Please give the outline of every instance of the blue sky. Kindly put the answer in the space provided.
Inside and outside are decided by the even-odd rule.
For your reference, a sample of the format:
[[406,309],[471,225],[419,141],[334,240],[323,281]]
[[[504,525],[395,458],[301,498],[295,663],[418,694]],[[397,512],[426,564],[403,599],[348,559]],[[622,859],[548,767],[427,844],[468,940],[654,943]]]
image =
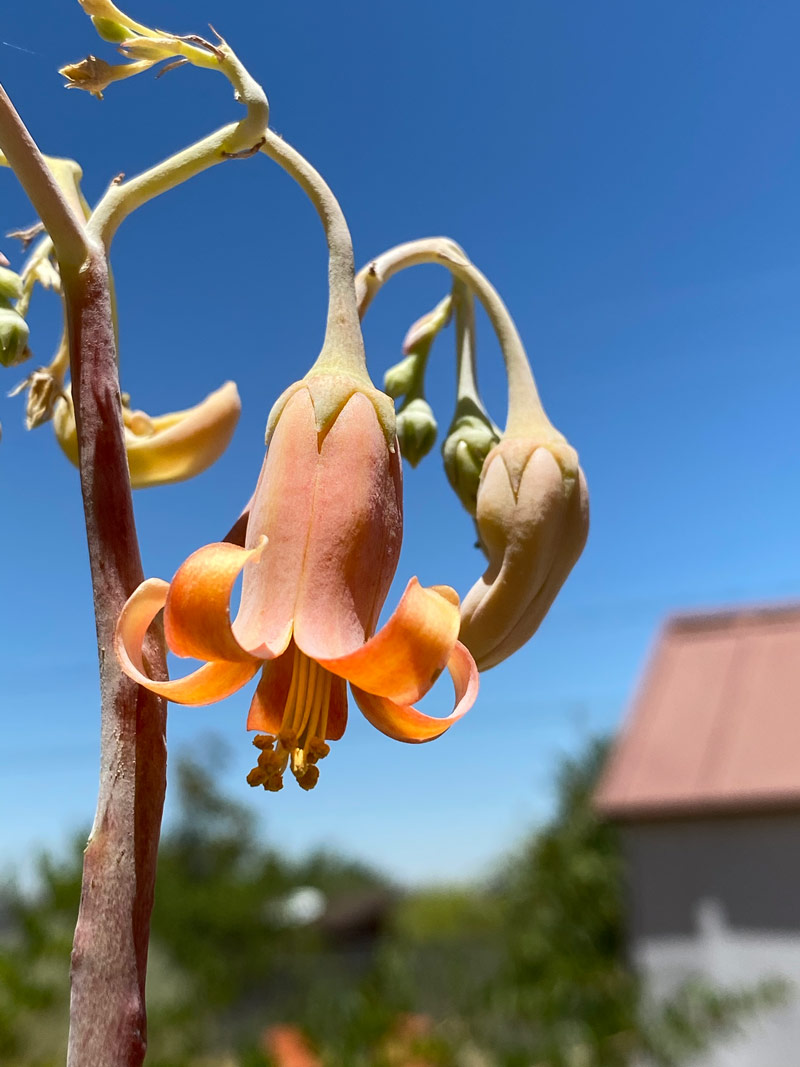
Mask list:
[[[177,32],[201,32],[212,21],[268,90],[274,127],[319,166],[339,197],[351,225],[359,264],[396,242],[443,232],[459,241],[500,290],[521,328],[548,413],[580,452],[592,494],[592,529],[587,549],[537,637],[515,657],[485,675],[478,705],[448,736],[428,746],[400,746],[378,734],[355,713],[313,793],[256,794],[243,783],[252,753],[244,726],[248,692],[210,710],[171,709],[168,733],[173,754],[214,730],[233,747],[224,783],[250,806],[268,838],[293,852],[326,843],[373,861],[400,879],[460,879],[480,872],[547,812],[558,757],[619,722],[660,620],[673,610],[795,598],[800,590],[797,418],[800,359],[800,72],[796,59],[800,12],[794,2],[547,2],[257,3],[253,0],[139,0],[129,14]],[[142,210],[123,225],[111,253],[120,296],[122,379],[135,404],[153,413],[191,405],[230,376],[238,382],[245,407],[232,447],[215,467],[194,482],[135,495],[146,574],[169,577],[191,550],[220,536],[248,497],[262,461],[264,423],[274,397],[307,369],[320,347],[325,313],[325,251],[316,214],[276,166],[257,159],[223,165]],[[1,560],[0,865],[26,866],[33,852],[91,821],[96,791],[98,705],[93,627],[77,476],[56,449],[49,427],[25,434],[20,401],[0,399]],[[91,52],[113,59],[74,1],[13,4],[0,21],[0,77],[44,151],[77,157],[92,201],[120,170],[130,174],[238,116],[227,83],[207,72],[183,69],[157,82],[148,74],[111,88],[103,102],[61,89],[56,67]],[[469,522],[452,497],[436,452],[406,476],[406,534],[392,605],[410,574],[466,591],[482,570]],[[368,313],[364,331],[374,379],[398,359],[405,328],[447,291],[446,274],[430,266],[391,281]],[[428,391],[441,425],[451,418],[453,364],[448,333],[434,350]],[[47,363],[59,327],[56,300],[39,293],[31,317],[36,363]],[[481,326],[480,378],[495,419],[503,420],[504,386],[492,336]],[[32,212],[8,171],[0,173],[0,225],[4,231],[32,222]],[[4,370],[3,395],[25,373]]]

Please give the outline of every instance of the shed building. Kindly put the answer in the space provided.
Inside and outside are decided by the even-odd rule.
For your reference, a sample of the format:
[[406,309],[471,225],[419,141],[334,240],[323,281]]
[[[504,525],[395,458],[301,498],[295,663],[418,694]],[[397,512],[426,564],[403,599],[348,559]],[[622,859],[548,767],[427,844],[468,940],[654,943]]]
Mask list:
[[783,977],[797,987],[784,1006],[749,1024],[741,1035],[709,1052],[697,1067],[800,1067],[800,605],[675,617],[664,625],[627,719],[607,765],[595,798],[598,810],[619,824],[628,874],[628,910],[631,957],[655,997],[668,995],[684,980],[698,974],[723,987],[751,986],[761,978]]

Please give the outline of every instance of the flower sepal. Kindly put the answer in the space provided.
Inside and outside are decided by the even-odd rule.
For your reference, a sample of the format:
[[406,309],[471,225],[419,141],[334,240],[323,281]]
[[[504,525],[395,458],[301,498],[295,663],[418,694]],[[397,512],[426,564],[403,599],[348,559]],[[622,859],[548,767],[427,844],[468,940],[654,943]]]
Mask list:
[[357,393],[363,394],[372,404],[390,451],[395,452],[397,434],[395,408],[391,397],[361,379],[344,374],[322,370],[311,372],[302,379],[289,386],[279,397],[269,413],[264,443],[269,446],[276,427],[290,399],[301,390],[306,389],[311,399],[317,432],[321,442],[330,430],[336,419],[350,399]]

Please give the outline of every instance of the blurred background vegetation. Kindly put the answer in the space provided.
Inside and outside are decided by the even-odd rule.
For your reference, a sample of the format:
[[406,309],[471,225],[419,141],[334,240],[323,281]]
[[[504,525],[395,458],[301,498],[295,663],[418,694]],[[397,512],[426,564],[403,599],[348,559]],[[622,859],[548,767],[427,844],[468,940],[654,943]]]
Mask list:
[[[162,841],[148,980],[150,1067],[622,1067],[645,1062],[658,1067],[680,1067],[754,1013],[780,1001],[787,991],[776,981],[745,990],[713,990],[698,980],[684,985],[668,1003],[650,1004],[625,959],[622,863],[614,829],[594,818],[589,800],[607,746],[597,741],[559,770],[557,808],[551,821],[528,835],[489,880],[475,885],[407,891],[348,858],[322,852],[293,863],[255,835],[248,812],[215,788],[213,766],[219,767],[220,747],[215,742],[200,760],[178,759],[175,770],[180,801],[179,817]],[[10,882],[0,892],[0,1062],[11,1067],[56,1067],[64,1062],[68,1001],[69,952],[79,896],[83,835],[63,862],[41,857],[36,890],[25,892]]]

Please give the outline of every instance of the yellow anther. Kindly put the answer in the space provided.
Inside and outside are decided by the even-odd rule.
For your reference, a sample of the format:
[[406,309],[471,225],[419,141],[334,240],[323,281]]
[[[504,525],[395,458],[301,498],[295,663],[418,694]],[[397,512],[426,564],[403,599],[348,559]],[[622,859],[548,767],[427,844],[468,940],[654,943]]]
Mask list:
[[284,771],[289,767],[301,787],[306,790],[313,788],[320,775],[316,762],[329,754],[330,749],[324,740],[328,719],[332,679],[331,673],[294,646],[292,676],[277,737],[269,734],[259,734],[253,740],[254,746],[260,750],[257,767],[248,776],[249,784],[262,785],[267,791],[277,791],[282,788]]
[[267,750],[260,752],[257,761],[258,767],[267,770],[282,770],[281,764],[282,762],[280,754],[271,750]]
[[308,763],[315,763],[319,760],[324,758],[330,753],[330,746],[320,738],[316,737],[311,740],[306,751],[306,759]]
[[251,787],[257,787],[265,784],[268,777],[266,772],[261,767],[256,767],[249,772],[246,780]]
[[306,791],[313,789],[319,778],[319,770],[316,766],[312,765],[307,767],[302,775],[297,778],[298,784]]
[[260,734],[253,738],[252,743],[256,748],[263,750],[271,750],[274,746],[276,740],[274,736],[265,734]]

